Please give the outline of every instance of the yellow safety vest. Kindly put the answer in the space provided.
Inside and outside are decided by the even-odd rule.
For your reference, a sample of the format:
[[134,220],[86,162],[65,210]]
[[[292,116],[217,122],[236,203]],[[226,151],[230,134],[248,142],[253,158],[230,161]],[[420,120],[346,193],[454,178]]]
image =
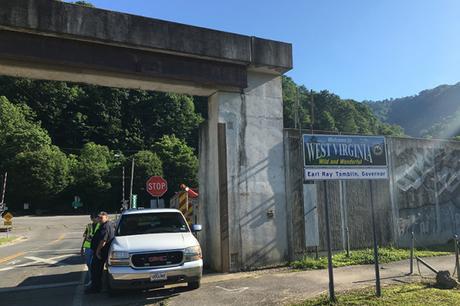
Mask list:
[[83,248],[87,249],[91,248],[91,241],[96,231],[99,229],[100,225],[101,224],[97,223],[93,232],[93,225],[91,222],[89,225],[88,223],[85,233],[85,240],[83,246]]

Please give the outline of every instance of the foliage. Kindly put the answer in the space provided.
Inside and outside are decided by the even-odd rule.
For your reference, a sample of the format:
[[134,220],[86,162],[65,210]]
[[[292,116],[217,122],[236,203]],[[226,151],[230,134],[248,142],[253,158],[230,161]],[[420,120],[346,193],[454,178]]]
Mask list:
[[204,103],[186,95],[170,94],[138,90],[120,89],[89,85],[49,81],[38,81],[18,78],[0,77],[0,93],[4,95],[13,103],[17,105],[27,105],[36,113],[43,126],[48,132],[53,140],[54,144],[64,149],[78,149],[88,142],[92,142],[107,146],[112,150],[122,151],[133,150],[144,150],[149,148],[164,135],[174,135],[186,141],[188,145],[197,148],[198,127],[203,121],[202,117],[195,109],[195,104],[201,103],[199,111],[206,112]]
[[[373,249],[363,249],[361,250],[353,250],[348,258],[345,252],[341,252],[333,255],[333,267],[340,267],[354,265],[374,264]],[[393,248],[389,247],[390,248],[379,248],[379,259],[380,263],[386,263],[398,261],[410,258],[410,250]],[[292,262],[290,267],[297,269],[304,269],[308,270],[315,269],[326,269],[328,265],[327,257],[321,257],[318,259],[306,256],[301,260]],[[450,255],[451,252],[442,251],[420,250],[416,250],[415,254],[420,257],[428,257]]]
[[112,186],[108,176],[111,170],[115,165],[116,158],[114,153],[108,149],[108,147],[100,145],[91,142],[84,145],[80,153],[72,170],[75,181],[73,188],[74,195],[78,195],[86,206],[92,210],[100,209],[99,207],[107,206],[108,199],[110,199],[110,190]]
[[[439,137],[448,138],[460,135],[460,127],[457,119],[453,118],[453,114],[460,111],[460,107],[458,102],[460,98],[460,83],[453,85],[442,85],[432,89],[422,91],[416,95],[402,98],[379,101],[364,101],[371,108],[376,116],[388,123],[400,125],[408,135],[416,137]],[[442,130],[446,128],[450,128],[447,130]]]
[[[158,156],[158,155],[150,151],[139,151],[131,158],[134,158],[135,162],[134,186],[134,190],[139,190],[141,191],[138,196],[138,206],[148,207],[151,196],[146,192],[145,188],[146,182],[150,176],[162,176],[163,174],[162,162]],[[130,169],[130,163],[131,159],[128,159],[126,165],[126,169]]]
[[[382,289],[382,297],[375,297],[375,288],[371,287],[349,291],[338,295],[337,297],[338,301],[335,305],[415,305],[419,306],[428,305],[443,305],[448,306],[453,305],[457,305],[460,298],[460,291],[457,289],[448,290],[435,288],[433,285],[426,283],[414,283],[410,284],[385,286]],[[295,305],[310,306],[331,305],[327,295],[324,294],[316,298],[310,299]]]
[[72,2],[75,4],[88,7],[93,7],[95,6],[91,3],[86,1],[74,1],[76,2]]
[[0,237],[0,247],[2,244],[6,244],[11,242],[17,238],[13,236],[11,236],[7,238],[5,237]]
[[46,131],[41,127],[39,123],[29,120],[34,117],[32,111],[26,105],[14,105],[6,98],[2,96],[0,100],[0,169],[5,168],[7,163],[13,159],[19,152],[38,150],[51,144],[51,140]]
[[460,136],[460,107],[455,113],[450,115],[443,118],[438,122],[433,125],[430,129],[423,131],[423,136],[427,138],[454,138]]
[[[295,128],[310,129],[312,126],[315,131],[321,131],[333,133],[367,134],[390,135],[403,135],[403,130],[399,127],[383,123],[375,116],[367,105],[351,100],[345,100],[334,94],[326,90],[320,92],[310,91],[303,86],[299,86],[292,81],[289,77],[283,77],[284,128]],[[313,104],[313,115],[312,112],[312,102]]]
[[188,146],[185,142],[174,135],[170,136],[166,135],[153,145],[153,151],[156,152],[163,162],[163,170],[168,183],[169,190],[168,193],[171,194],[173,190],[178,190],[181,183],[195,188],[198,184],[197,180],[198,164],[198,160],[192,148]]
[[66,155],[59,150],[56,146],[45,146],[37,150],[18,153],[12,161],[8,164],[9,174],[9,195],[14,199],[24,202],[32,203],[36,208],[47,204],[48,200],[61,192],[71,183],[72,179],[68,160]]

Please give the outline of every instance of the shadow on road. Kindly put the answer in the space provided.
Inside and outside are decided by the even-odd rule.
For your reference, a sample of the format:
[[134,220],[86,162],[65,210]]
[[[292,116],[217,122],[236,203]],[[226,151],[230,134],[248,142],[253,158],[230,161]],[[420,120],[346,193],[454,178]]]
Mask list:
[[161,289],[141,290],[121,290],[114,293],[103,292],[99,294],[86,295],[84,299],[84,305],[119,305],[117,306],[126,305],[149,305],[156,304],[161,305],[166,304],[167,300],[188,291],[187,286],[177,286],[179,287]]
[[81,272],[71,272],[67,273],[59,274],[45,275],[35,276],[31,276],[23,280],[17,287],[33,286],[37,286],[53,284],[57,286],[68,283],[75,282],[80,282],[81,276]]

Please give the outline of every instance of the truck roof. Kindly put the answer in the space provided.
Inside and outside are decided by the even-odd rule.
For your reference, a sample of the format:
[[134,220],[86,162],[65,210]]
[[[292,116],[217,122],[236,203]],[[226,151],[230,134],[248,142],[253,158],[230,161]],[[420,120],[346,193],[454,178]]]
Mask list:
[[155,209],[148,208],[150,209],[130,209],[126,210],[122,213],[123,215],[134,214],[157,213],[180,213],[180,211],[176,209],[167,208],[161,209]]

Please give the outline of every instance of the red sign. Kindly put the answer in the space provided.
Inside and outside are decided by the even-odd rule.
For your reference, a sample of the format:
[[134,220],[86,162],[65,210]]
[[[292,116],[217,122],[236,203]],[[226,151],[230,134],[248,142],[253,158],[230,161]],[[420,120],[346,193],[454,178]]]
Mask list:
[[167,185],[167,181],[163,178],[159,176],[153,176],[148,179],[148,180],[146,184],[146,189],[149,194],[154,197],[160,197],[164,195],[167,191],[168,189]]

